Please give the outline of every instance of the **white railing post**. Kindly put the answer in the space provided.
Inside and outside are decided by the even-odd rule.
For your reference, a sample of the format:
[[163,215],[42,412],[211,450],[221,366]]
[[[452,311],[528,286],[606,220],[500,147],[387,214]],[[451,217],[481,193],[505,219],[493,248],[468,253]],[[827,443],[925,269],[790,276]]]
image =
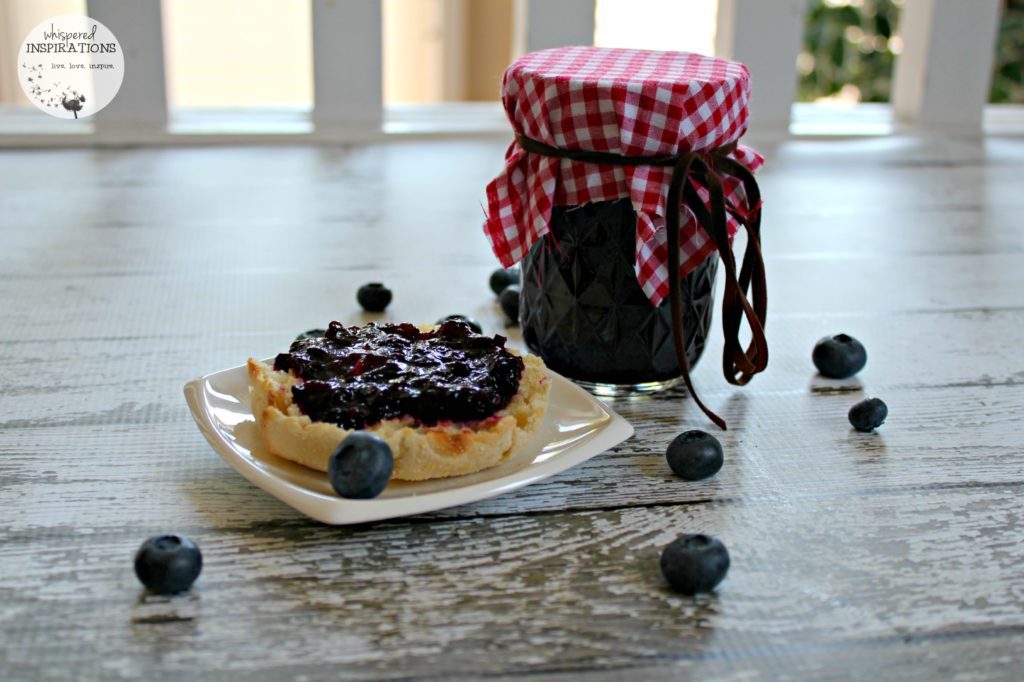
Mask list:
[[517,51],[521,53],[556,47],[575,45],[592,45],[594,38],[595,14],[596,0],[517,0],[515,28]]
[[1001,0],[907,0],[899,19],[899,31],[904,47],[896,62],[892,95],[893,109],[898,120],[924,129],[975,132],[980,130],[983,110],[989,96]]
[[87,0],[87,14],[108,27],[117,38],[124,53],[125,70],[121,89],[108,106],[95,114],[95,135],[105,140],[151,140],[166,134],[168,117],[165,78],[161,7],[161,2],[125,2],[121,0]]
[[796,59],[800,51],[804,32],[804,17],[807,0],[719,0],[715,47],[716,55],[742,62],[750,69],[752,83],[751,104],[751,130],[776,133],[788,131],[798,80]]
[[315,135],[321,139],[353,140],[376,136],[381,133],[383,120],[383,33],[381,0],[312,0],[312,28],[314,79],[314,103],[313,116]]

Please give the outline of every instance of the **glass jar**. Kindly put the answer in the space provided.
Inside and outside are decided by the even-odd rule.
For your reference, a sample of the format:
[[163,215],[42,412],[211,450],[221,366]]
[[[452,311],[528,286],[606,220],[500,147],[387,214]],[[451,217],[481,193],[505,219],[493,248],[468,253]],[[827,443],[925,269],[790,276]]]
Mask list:
[[[525,343],[552,369],[599,395],[622,396],[661,390],[677,383],[682,376],[672,337],[672,324],[668,298],[654,308],[638,283],[635,271],[636,214],[628,198],[553,208],[549,233],[533,244],[523,261],[520,318]],[[702,354],[711,324],[718,256],[712,255],[680,281],[687,361],[692,369]]]

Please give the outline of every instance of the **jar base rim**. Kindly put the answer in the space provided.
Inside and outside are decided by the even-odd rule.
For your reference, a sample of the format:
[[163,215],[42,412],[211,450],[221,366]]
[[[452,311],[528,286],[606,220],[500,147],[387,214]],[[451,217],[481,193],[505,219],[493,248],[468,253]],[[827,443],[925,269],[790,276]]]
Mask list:
[[576,384],[595,395],[599,397],[614,398],[641,396],[673,388],[681,382],[681,376],[664,380],[629,384],[618,384],[594,382],[579,380],[573,380]]

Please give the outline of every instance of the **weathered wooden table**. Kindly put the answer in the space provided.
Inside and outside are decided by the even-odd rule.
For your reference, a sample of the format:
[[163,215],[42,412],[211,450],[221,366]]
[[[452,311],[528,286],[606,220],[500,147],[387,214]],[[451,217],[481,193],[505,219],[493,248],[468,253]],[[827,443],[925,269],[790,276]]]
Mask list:
[[[732,389],[719,377],[719,336],[694,375],[703,395],[733,426],[721,435],[728,461],[716,478],[693,484],[671,477],[663,456],[667,442],[684,428],[712,428],[681,392],[614,405],[637,429],[632,440],[558,477],[491,501],[364,527],[328,527],[308,520],[243,480],[218,458],[195,428],[180,392],[185,380],[284,349],[296,332],[336,319],[361,321],[353,293],[361,282],[382,279],[396,291],[390,319],[429,321],[454,311],[474,315],[492,332],[502,332],[501,316],[485,281],[495,264],[480,231],[482,188],[499,166],[506,141],[408,142],[353,150],[293,147],[0,152],[0,368],[0,676],[4,679],[162,678],[333,679],[579,678],[592,679],[764,678],[1018,679],[1024,662],[1024,360],[1024,140],[944,141],[898,138],[791,142],[764,148],[765,239],[770,295],[771,368],[745,389]],[[190,534],[204,549],[205,569],[192,592],[172,599],[145,596],[132,573],[131,556],[143,539],[162,530]],[[722,537],[733,557],[732,570],[715,594],[688,599],[668,591],[657,568],[660,549],[679,533],[700,531]],[[828,381],[816,376],[808,356],[819,336],[842,331],[858,336],[869,348],[869,364],[856,380]],[[865,394],[886,399],[891,417],[876,435],[852,432],[845,412]]]

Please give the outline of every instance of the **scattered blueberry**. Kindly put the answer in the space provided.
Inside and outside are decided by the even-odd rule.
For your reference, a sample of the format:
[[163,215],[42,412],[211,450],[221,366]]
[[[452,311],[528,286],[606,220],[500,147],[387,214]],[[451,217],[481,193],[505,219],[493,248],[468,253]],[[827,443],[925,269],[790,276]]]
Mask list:
[[508,318],[514,325],[519,323],[520,294],[521,290],[520,285],[510,285],[501,292],[499,299],[501,307]]
[[723,450],[719,441],[713,436],[703,431],[697,430],[691,430],[678,435],[669,445],[666,452],[666,458],[671,468],[676,475],[687,480],[694,481],[704,479],[714,475],[720,470],[723,464]]
[[200,574],[202,567],[202,555],[197,545],[190,539],[182,535],[168,534],[149,538],[139,547],[134,560],[134,569],[138,578],[149,591],[159,594],[172,594],[188,590]]
[[295,341],[299,341],[314,338],[318,338],[322,336],[327,332],[323,329],[312,329],[304,332],[295,337]]
[[724,579],[730,566],[730,559],[727,549],[718,539],[702,534],[681,536],[667,546],[662,553],[660,561],[661,571],[673,589],[687,595],[710,591]]
[[464,323],[476,334],[482,334],[482,326],[475,320],[467,316],[459,314],[453,314],[440,319],[435,324],[440,325],[448,321],[460,321]]
[[506,287],[519,283],[520,275],[518,268],[511,268],[509,269],[500,269],[493,271],[490,277],[489,284],[491,289],[496,295],[500,295]]
[[392,299],[392,292],[384,284],[375,282],[362,285],[357,292],[357,300],[362,308],[368,312],[382,312],[390,303]]
[[867,355],[864,346],[856,339],[846,334],[839,334],[822,338],[815,344],[812,355],[812,360],[821,374],[826,377],[840,379],[845,379],[859,372],[866,365]]
[[382,439],[369,433],[359,431],[351,434],[340,443],[331,455],[328,465],[328,477],[332,486],[340,497],[353,499],[368,499],[376,497],[385,489],[393,471],[393,456],[389,445]]
[[877,398],[868,398],[854,405],[848,413],[848,418],[852,426],[859,431],[870,432],[879,426],[883,424],[888,414],[888,409],[885,402]]

